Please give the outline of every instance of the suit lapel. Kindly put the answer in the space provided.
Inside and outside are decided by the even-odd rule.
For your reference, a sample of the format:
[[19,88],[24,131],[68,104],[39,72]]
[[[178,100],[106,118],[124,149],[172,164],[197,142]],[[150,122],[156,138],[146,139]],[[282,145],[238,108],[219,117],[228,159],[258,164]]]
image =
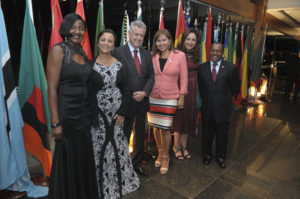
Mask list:
[[205,73],[208,78],[211,82],[213,82],[211,69],[210,65],[210,61],[206,62],[206,64],[204,65],[205,69]]
[[220,80],[220,78],[223,74],[225,70],[225,66],[223,61],[221,61],[219,69],[217,75],[216,80],[217,82],[219,78]]
[[163,69],[163,73],[167,71],[169,68],[173,68],[171,67],[172,65],[173,59],[175,54],[171,51],[169,56],[168,57],[168,58]]
[[140,59],[141,63],[141,72],[140,70],[142,76],[142,74],[143,74],[146,68],[145,69],[146,63],[145,56],[146,58],[145,54],[145,50],[141,48],[138,50],[140,50],[140,54],[141,60]]

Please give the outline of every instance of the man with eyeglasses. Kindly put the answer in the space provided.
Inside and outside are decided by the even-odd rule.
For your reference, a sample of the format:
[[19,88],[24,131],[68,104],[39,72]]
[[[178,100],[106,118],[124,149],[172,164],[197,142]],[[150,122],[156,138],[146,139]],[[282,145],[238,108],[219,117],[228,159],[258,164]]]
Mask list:
[[220,168],[226,168],[226,155],[228,139],[228,133],[230,121],[232,120],[234,113],[233,95],[234,97],[240,88],[240,82],[237,69],[233,64],[222,60],[222,56],[224,51],[223,43],[212,43],[210,51],[210,61],[200,65],[198,72],[198,81],[200,93],[202,100],[202,106],[201,110],[203,123],[202,147],[203,157],[203,163],[208,165],[214,157],[212,151],[212,143],[216,134],[216,141],[215,160]]

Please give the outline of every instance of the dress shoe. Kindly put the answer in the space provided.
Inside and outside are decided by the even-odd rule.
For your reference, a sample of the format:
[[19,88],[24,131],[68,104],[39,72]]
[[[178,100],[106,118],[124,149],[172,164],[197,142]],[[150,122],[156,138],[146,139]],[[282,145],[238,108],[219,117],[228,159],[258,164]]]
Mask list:
[[206,165],[210,164],[211,160],[212,160],[213,156],[208,154],[204,154],[203,157],[203,163]]
[[216,157],[215,160],[220,168],[224,168],[222,169],[226,168],[226,163],[225,159],[218,157]]
[[144,170],[146,169],[144,169],[140,166],[135,168],[134,169],[137,174],[138,174],[142,176],[148,176],[148,173]]

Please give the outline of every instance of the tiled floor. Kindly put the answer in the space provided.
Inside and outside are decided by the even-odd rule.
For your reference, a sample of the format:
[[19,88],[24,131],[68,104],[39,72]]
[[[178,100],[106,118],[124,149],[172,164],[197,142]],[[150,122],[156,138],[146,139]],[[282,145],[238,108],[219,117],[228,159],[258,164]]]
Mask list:
[[[154,160],[152,160],[144,166],[150,172],[150,177],[141,177],[142,185],[136,192],[126,195],[124,199],[162,199],[175,198],[217,199],[221,198],[236,199],[260,199],[264,198],[269,199],[300,199],[300,98],[297,103],[289,100],[280,95],[272,96],[272,101],[265,104],[240,110],[230,128],[227,165],[226,169],[220,169],[214,161],[208,167],[202,163],[202,156],[200,151],[201,143],[201,136],[191,136],[189,148],[192,154],[192,159],[182,161],[172,158],[169,172],[165,175],[160,175],[159,170],[153,166]],[[155,147],[151,147],[150,153],[155,154]]]

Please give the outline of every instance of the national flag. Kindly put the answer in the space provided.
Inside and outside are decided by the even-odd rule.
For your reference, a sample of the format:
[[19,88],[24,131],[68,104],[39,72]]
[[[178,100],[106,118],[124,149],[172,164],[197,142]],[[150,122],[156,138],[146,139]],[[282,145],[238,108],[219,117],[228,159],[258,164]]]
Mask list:
[[[242,55],[242,51],[241,53],[242,49],[241,44],[242,44],[241,39],[241,32],[237,29],[236,32],[237,35],[238,33],[237,39],[236,55],[235,64],[238,71],[239,73],[239,77],[241,81],[241,65]],[[236,100],[235,98],[234,102],[237,107],[242,101],[241,91],[236,97]],[[240,35],[239,33],[240,32]]]
[[137,16],[137,20],[142,21],[142,13],[141,2],[142,1],[138,0],[137,4],[138,4]]
[[218,40],[220,28],[218,25],[215,25],[214,28],[214,42],[219,42],[219,38]]
[[205,61],[209,61],[210,59],[210,50],[212,38],[212,21],[211,12],[211,8],[209,5],[208,14],[208,18],[206,30],[206,54],[207,60]]
[[97,19],[96,32],[95,36],[94,51],[94,56],[95,58],[98,54],[98,36],[102,30],[103,31],[105,28],[104,24],[104,20],[103,13],[104,15],[103,8],[103,0],[100,0],[99,3],[98,14]]
[[244,25],[242,25],[241,28],[241,40],[240,38],[241,46],[241,53],[243,56],[244,46]]
[[60,27],[62,20],[62,16],[60,7],[59,0],[51,0],[51,5],[52,23],[52,28],[49,45],[48,53],[49,53],[52,47],[56,44],[62,41],[63,40],[60,35],[59,32]]
[[250,44],[250,46],[248,54],[248,70],[251,70],[252,72],[253,64],[254,48],[254,34],[253,32]]
[[239,23],[237,22],[235,29],[234,39],[233,46],[233,51],[232,49],[233,53],[233,59],[232,63],[235,64],[236,64],[237,50],[238,36]]
[[38,44],[33,19],[31,1],[27,0],[28,2],[25,13],[23,29],[20,64],[19,81],[19,88],[18,97],[24,121],[24,125],[23,132],[25,149],[35,155],[42,165],[46,176],[50,176],[51,165],[52,161],[51,157],[51,153],[48,147],[47,136],[47,132],[50,132],[51,128],[50,117],[50,113],[48,105],[47,90],[47,86],[44,69]]
[[48,195],[48,188],[44,187],[36,186],[31,182],[27,165],[24,143],[22,132],[23,125],[24,125],[18,100],[16,88],[14,80],[10,55],[6,30],[2,9],[0,6],[0,57],[1,61],[0,76],[0,145],[0,190],[8,190],[22,192],[27,192],[27,197],[42,197]]
[[251,82],[254,83],[259,79],[259,75],[261,74],[261,63],[262,47],[261,34],[259,34],[258,42],[256,52],[255,50],[255,55],[254,59],[252,72],[251,77]]
[[232,23],[230,23],[228,37],[228,61],[232,63],[233,59],[233,43],[232,39],[233,39],[232,27]]
[[120,46],[125,45],[127,43],[128,39],[129,32],[128,34],[129,28],[129,18],[127,12],[127,10],[125,10],[125,12],[122,25],[121,36]]
[[[92,59],[92,54],[90,44],[88,33],[88,29],[86,27],[86,31],[82,41],[81,40],[81,45],[86,54],[86,56],[89,58],[87,59]],[[77,4],[75,13],[81,16],[84,21],[86,21],[84,9],[83,0],[77,0]]]
[[183,11],[182,0],[179,0],[178,9],[177,22],[175,38],[175,43],[174,45],[176,49],[179,45],[180,44],[182,35],[185,30],[186,26],[185,20],[184,18]]
[[248,92],[248,46],[250,35],[249,31],[248,30],[245,42],[244,50],[242,59],[241,70],[241,95],[243,100],[245,100],[247,98]]
[[186,17],[186,29],[190,27],[189,26],[191,22],[191,17],[192,16],[188,15]]
[[163,14],[164,8],[162,7],[160,11],[159,26],[159,30],[165,29],[164,28],[164,15]]
[[224,60],[227,61],[228,61],[228,38],[229,34],[228,36],[229,30],[228,32],[228,27],[227,25],[225,33],[224,48]]
[[203,26],[202,36],[201,41],[201,52],[200,63],[205,63],[207,61],[206,58],[206,43],[205,45],[206,37],[206,32],[207,22],[205,22]]

